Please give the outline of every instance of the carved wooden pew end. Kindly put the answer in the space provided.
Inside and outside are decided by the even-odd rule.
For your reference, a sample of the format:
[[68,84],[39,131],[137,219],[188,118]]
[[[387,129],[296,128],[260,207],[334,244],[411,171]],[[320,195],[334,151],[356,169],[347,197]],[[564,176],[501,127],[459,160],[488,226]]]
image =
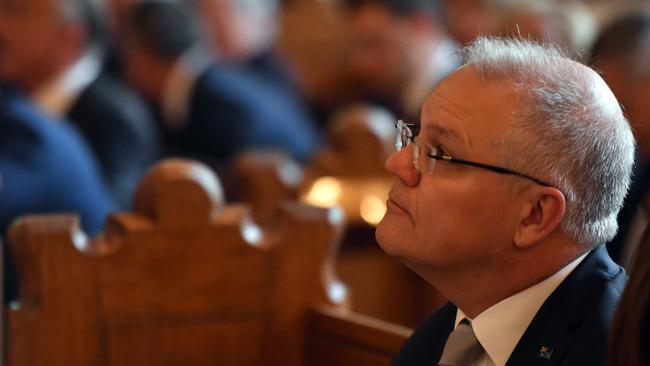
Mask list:
[[337,280],[334,263],[344,223],[340,210],[315,208],[297,204],[283,204],[279,224],[271,230],[256,226],[246,206],[225,206],[219,181],[206,166],[184,160],[170,160],[157,165],[142,181],[137,191],[134,212],[114,214],[108,220],[104,234],[89,239],[80,231],[78,219],[71,215],[26,217],[10,228],[9,245],[20,278],[18,303],[6,311],[5,335],[6,353],[4,357],[8,365],[176,365],[199,364],[237,365],[300,365],[309,357],[305,355],[308,326],[308,309],[317,304],[344,306],[348,299],[347,288]]

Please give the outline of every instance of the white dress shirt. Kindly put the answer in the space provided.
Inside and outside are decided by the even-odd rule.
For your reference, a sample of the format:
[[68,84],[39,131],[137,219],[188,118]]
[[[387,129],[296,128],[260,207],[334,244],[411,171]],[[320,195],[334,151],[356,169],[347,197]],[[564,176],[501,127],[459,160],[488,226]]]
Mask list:
[[44,111],[57,118],[61,118],[68,114],[70,110],[81,94],[92,82],[96,80],[101,71],[101,64],[98,52],[91,50],[84,54],[80,59],[54,78],[37,89],[31,96],[34,102]]
[[161,108],[165,125],[172,130],[180,129],[187,121],[188,114],[193,91],[199,76],[209,67],[212,62],[212,57],[203,45],[199,44],[191,48],[181,56],[174,66],[164,85],[162,104]]
[[485,354],[469,366],[505,366],[514,349],[542,305],[551,294],[584,259],[589,253],[585,253],[548,278],[522,291],[507,298],[485,310],[473,319],[466,316],[462,310],[458,309],[455,324],[455,328],[465,318],[470,319],[475,335],[485,351]]

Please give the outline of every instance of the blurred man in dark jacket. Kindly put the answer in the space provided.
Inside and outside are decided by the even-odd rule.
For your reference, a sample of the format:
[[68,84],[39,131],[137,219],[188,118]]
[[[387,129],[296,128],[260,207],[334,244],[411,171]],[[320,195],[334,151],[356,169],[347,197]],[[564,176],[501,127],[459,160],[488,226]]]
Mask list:
[[3,56],[0,60],[0,77],[24,92],[45,112],[57,119],[69,120],[82,132],[100,164],[101,169],[110,191],[121,207],[128,207],[136,184],[143,173],[158,156],[158,139],[151,118],[142,102],[126,86],[102,73],[102,37],[101,12],[92,0],[0,0],[0,49]]
[[159,110],[168,145],[173,152],[219,162],[226,161],[241,150],[252,148],[281,149],[303,162],[309,159],[319,144],[319,137],[314,125],[303,110],[286,101],[278,91],[258,79],[215,61],[211,53],[202,42],[198,22],[188,8],[176,3],[165,1],[145,1],[133,7],[126,22],[124,56],[128,78]]

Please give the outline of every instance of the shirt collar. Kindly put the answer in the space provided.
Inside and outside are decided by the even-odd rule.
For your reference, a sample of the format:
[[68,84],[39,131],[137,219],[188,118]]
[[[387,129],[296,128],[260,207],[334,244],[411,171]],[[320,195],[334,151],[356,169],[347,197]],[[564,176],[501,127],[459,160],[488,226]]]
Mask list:
[[93,51],[88,51],[72,65],[51,80],[35,91],[32,96],[35,103],[43,110],[57,117],[62,117],[67,114],[81,93],[99,76],[101,69],[101,63],[97,52]]
[[186,122],[190,101],[191,95],[199,75],[205,71],[212,62],[212,58],[207,50],[201,45],[197,45],[188,50],[176,63],[166,81],[163,92],[162,107],[162,111],[164,123],[171,129],[179,129]]
[[[472,327],[478,340],[490,358],[496,366],[505,366],[514,349],[542,305],[551,294],[582,261],[587,256],[587,252],[570,263],[548,278],[526,289],[503,300],[487,309],[471,320]],[[468,317],[458,308],[455,323],[455,328],[464,319]]]

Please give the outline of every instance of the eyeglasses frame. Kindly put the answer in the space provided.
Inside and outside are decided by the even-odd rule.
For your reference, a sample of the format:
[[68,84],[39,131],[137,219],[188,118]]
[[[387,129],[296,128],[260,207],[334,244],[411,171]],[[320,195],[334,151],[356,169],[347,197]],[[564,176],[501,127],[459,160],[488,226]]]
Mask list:
[[[449,156],[438,156],[427,153],[426,156],[436,160],[476,167],[501,174],[517,176],[530,180],[540,185],[548,187],[554,187],[554,186],[542,180],[523,173],[502,167],[468,160],[459,159]],[[407,123],[402,120],[398,120],[395,126],[398,130],[396,145],[398,151],[414,143],[415,137],[419,136],[420,128],[420,124],[415,124]],[[401,140],[401,133],[404,128],[408,130],[408,135],[405,137],[409,140],[405,145]]]

